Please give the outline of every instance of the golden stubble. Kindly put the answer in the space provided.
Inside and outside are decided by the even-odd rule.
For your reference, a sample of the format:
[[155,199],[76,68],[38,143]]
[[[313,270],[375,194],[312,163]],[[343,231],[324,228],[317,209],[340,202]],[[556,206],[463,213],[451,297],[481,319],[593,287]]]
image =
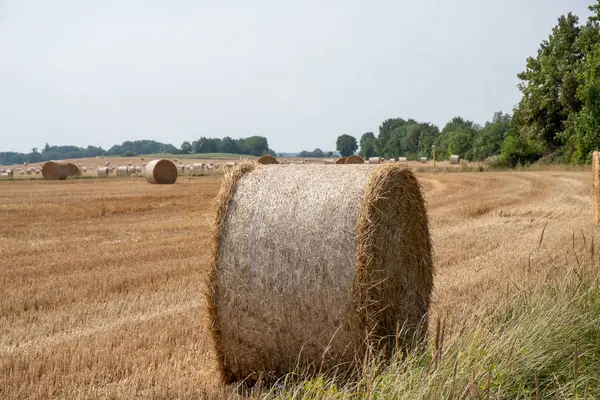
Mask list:
[[[232,397],[232,389],[220,387],[213,346],[206,325],[206,305],[202,290],[211,257],[210,239],[220,176],[180,180],[174,185],[150,185],[139,179],[103,179],[54,182],[30,181],[0,182],[0,397],[5,398],[162,398]],[[417,173],[428,208],[433,244],[436,275],[431,319],[446,318],[448,330],[479,314],[500,300],[546,283],[547,279],[567,272],[577,262],[584,263],[596,231],[589,172]]]

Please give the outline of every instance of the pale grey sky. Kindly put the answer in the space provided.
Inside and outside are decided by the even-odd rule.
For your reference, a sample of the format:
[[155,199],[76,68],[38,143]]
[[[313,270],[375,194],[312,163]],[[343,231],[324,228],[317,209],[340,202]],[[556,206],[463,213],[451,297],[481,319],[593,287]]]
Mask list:
[[516,74],[524,69],[526,57],[533,56],[560,16],[572,10],[585,23],[592,0],[371,0],[305,0],[297,3],[272,0],[241,1],[147,0],[0,0],[0,151],[28,151],[47,142],[53,145],[100,145],[106,148],[125,140],[152,139],[179,145],[184,141],[205,137],[264,135],[277,152],[316,148],[334,149],[336,136],[345,133],[358,137],[367,130],[376,132],[380,123],[387,117],[412,118],[441,126],[457,114],[483,124],[497,110],[510,112],[519,99]]

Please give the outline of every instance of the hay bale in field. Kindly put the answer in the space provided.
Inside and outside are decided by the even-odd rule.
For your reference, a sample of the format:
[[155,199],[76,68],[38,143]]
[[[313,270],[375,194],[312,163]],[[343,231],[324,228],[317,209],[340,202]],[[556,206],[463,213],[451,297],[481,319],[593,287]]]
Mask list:
[[135,172],[137,173],[141,173],[143,172],[142,167],[143,166],[135,166],[134,169],[135,167]]
[[24,171],[26,175],[32,175],[32,171],[33,173],[32,169],[28,168],[26,169],[24,170],[26,171]]
[[44,180],[64,180],[70,176],[68,168],[67,163],[60,162],[48,161],[42,167],[42,175]]
[[129,176],[129,168],[126,166],[118,166],[116,169],[116,175],[119,176]]
[[110,164],[109,160],[108,162],[107,160],[105,163],[105,166],[109,166]]
[[220,167],[220,163],[214,163],[213,166],[214,169],[219,169]]
[[193,166],[193,170],[196,172],[203,172],[204,168],[205,167],[203,163],[194,163]]
[[[237,162],[226,162],[225,165],[226,168],[230,169],[236,166],[237,164]],[[215,166],[215,169],[219,167]]]
[[389,161],[392,162],[396,162],[396,159],[394,158],[390,158]]
[[[294,370],[296,366],[314,368],[355,367],[362,362],[367,343],[380,349],[388,356],[392,355],[398,326],[406,328],[399,339],[400,343],[409,343],[422,338],[425,332],[433,280],[433,268],[427,215],[419,185],[411,170],[398,164],[366,165],[354,168],[331,168],[324,165],[290,166],[283,168],[270,168],[245,162],[226,174],[217,201],[217,212],[213,237],[213,252],[207,294],[213,336],[223,377],[227,382],[248,378],[252,380],[263,374],[267,377],[277,377]],[[373,333],[366,342],[365,332]]]
[[338,165],[341,164],[346,164],[347,157],[342,157],[335,160],[334,164]]
[[364,164],[364,159],[360,156],[356,155],[352,155],[347,158],[345,163],[348,164]]
[[455,165],[459,164],[460,162],[460,156],[458,155],[451,155],[450,158],[450,164]]
[[398,162],[403,162],[403,163],[407,162],[407,158],[405,157],[399,157],[398,160]]
[[68,162],[67,161],[66,166],[68,173],[68,175],[69,177],[74,176],[81,176],[82,174],[81,170],[79,168],[76,164]]
[[[279,164],[279,163],[276,158],[268,154],[260,156],[257,162],[260,164]],[[287,160],[283,160],[285,161],[283,162],[287,164]]]
[[594,197],[596,222],[600,224],[600,152],[594,150],[592,157],[592,188]]
[[136,169],[135,167],[130,165],[130,166],[127,167],[127,168],[129,175],[135,174],[136,173]]
[[380,162],[380,158],[378,157],[371,157],[368,159],[368,163],[371,164],[379,164]]
[[85,166],[84,165],[81,169],[83,173],[86,173],[87,171],[87,167]]
[[420,160],[421,164],[426,164],[428,160],[427,157],[421,157]]
[[13,170],[9,168],[9,170],[8,168],[5,172],[8,176],[12,178],[14,174],[14,171]]
[[8,173],[4,172],[0,172],[0,177],[3,178],[8,178],[10,177]]
[[332,165],[335,164],[335,160],[333,159],[326,159],[325,158],[324,163],[328,165]]
[[110,168],[106,167],[98,167],[97,170],[97,176],[100,177],[106,177],[110,176]]
[[148,183],[157,184],[173,184],[176,182],[178,174],[178,169],[176,165],[172,161],[165,159],[158,159],[152,161],[147,164],[145,169],[146,179]]

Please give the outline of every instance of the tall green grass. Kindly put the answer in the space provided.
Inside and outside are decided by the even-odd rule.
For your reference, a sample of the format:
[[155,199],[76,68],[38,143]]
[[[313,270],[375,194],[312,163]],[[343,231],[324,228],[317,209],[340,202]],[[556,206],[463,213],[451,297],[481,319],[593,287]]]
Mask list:
[[460,326],[446,329],[443,322],[438,321],[435,331],[425,348],[413,352],[404,357],[400,356],[386,365],[373,359],[366,359],[361,372],[355,380],[345,381],[323,375],[302,380],[297,374],[290,374],[262,395],[270,399],[334,399],[361,398],[384,399],[458,399],[462,398],[485,399],[590,399],[600,397],[600,288],[596,269],[577,267],[566,275],[530,292],[520,292],[509,297],[501,304],[489,309],[482,317],[474,318]]

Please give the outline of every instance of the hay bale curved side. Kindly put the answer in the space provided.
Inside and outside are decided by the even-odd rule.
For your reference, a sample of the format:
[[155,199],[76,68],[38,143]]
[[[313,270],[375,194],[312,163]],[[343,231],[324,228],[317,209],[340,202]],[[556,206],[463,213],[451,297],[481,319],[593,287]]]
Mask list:
[[278,160],[274,157],[270,155],[266,154],[267,155],[262,155],[262,156],[258,158],[257,162],[260,164],[279,164]]
[[427,157],[421,157],[420,160],[421,164],[426,164],[428,160]]
[[407,327],[403,339],[422,338],[426,330],[426,323],[433,283],[433,268],[427,215],[418,182],[410,170],[397,164],[381,166],[364,165],[356,168],[331,169],[324,165],[290,166],[283,168],[269,168],[245,162],[226,174],[217,201],[218,206],[213,237],[213,259],[206,287],[212,330],[223,379],[227,382],[260,376],[277,377],[294,370],[298,366],[317,369],[344,365],[352,367],[361,362],[365,347],[365,331],[374,332],[370,343],[379,345],[391,355],[398,323]]
[[60,163],[52,161],[48,161],[43,164],[42,169],[42,176],[44,180],[65,180],[69,176],[69,172],[66,163]]
[[450,158],[450,164],[455,165],[459,164],[460,162],[460,156],[458,155],[451,155]]
[[368,163],[371,164],[379,164],[380,162],[380,158],[378,157],[371,157],[368,159]]
[[157,184],[173,184],[176,182],[178,174],[178,169],[175,164],[171,161],[166,159],[158,159],[151,161],[147,164],[145,169],[146,179],[148,183]]
[[360,156],[356,155],[352,155],[347,158],[345,163],[348,164],[364,164],[364,159]]
[[98,177],[108,177],[110,174],[110,168],[106,167],[98,167],[97,169],[97,173]]
[[69,177],[74,176],[81,176],[82,174],[81,170],[80,169],[77,165],[73,163],[68,162],[64,164],[68,172],[68,175]]
[[341,164],[346,164],[347,157],[341,157],[341,158],[336,159],[334,164],[338,165]]
[[126,166],[118,166],[116,169],[116,175],[119,176],[129,176],[129,168]]

